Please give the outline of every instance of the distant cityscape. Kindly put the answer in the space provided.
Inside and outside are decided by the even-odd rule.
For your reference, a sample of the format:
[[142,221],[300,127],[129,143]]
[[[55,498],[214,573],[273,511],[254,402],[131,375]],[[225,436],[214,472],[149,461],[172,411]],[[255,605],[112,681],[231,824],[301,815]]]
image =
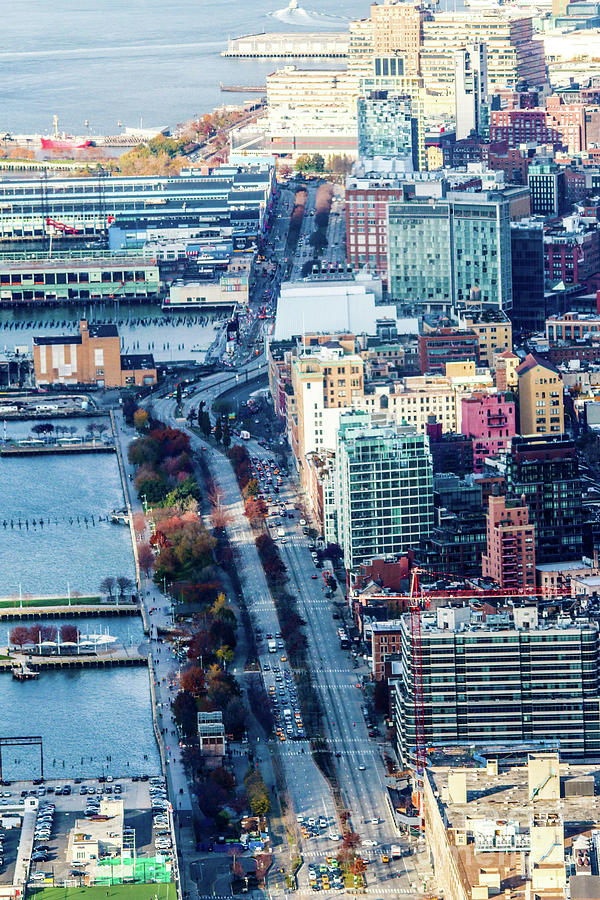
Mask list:
[[305,10],[293,0],[273,17],[288,30],[233,36],[218,51],[229,60],[272,60],[272,73],[220,89],[253,98],[175,126],[86,139],[61,132],[0,136],[0,677],[6,680],[0,736],[0,900],[99,900],[194,900],[358,895],[436,900],[600,900],[600,3],[589,0],[520,3],[477,0],[451,12],[429,2],[375,2],[356,21]]

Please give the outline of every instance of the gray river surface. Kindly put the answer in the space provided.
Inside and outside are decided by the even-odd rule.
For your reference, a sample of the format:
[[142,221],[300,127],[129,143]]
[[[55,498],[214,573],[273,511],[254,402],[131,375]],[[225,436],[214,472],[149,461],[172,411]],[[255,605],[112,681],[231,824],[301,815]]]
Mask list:
[[[66,596],[68,590],[95,594],[104,575],[135,575],[129,529],[97,520],[124,502],[116,454],[0,458],[0,596],[16,596],[20,586],[23,593]],[[1,707],[1,735],[42,735],[46,777],[110,774],[117,776],[159,771],[159,758],[152,725],[148,669],[144,666],[63,672],[44,671],[37,681],[19,683],[6,674],[0,675]],[[139,616],[121,617],[60,619],[55,624],[74,623],[84,635],[109,631],[123,646],[137,646],[145,640]],[[38,764],[34,749],[17,748],[3,752],[4,777],[10,779],[36,777]],[[6,423],[8,436],[26,436],[33,423]],[[0,647],[8,644],[8,633],[18,622],[0,623]],[[62,420],[84,429],[88,421],[108,421],[97,419]]]
[[267,74],[282,65],[281,61],[226,60],[219,55],[226,47],[228,37],[263,31],[309,31],[348,28],[348,18],[369,15],[369,0],[324,0],[289,13],[283,0],[201,0],[128,0],[64,0],[56,4],[43,0],[24,0],[2,6],[3,41],[0,56],[0,131],[48,134],[52,129],[52,114],[58,114],[61,128],[77,135],[114,134],[121,130],[119,125],[148,127],[174,125],[224,104],[238,104],[255,95],[244,93],[222,93],[218,83],[263,85]]
[[[0,689],[2,693],[2,736],[41,735],[43,743],[45,777],[50,778],[112,774],[116,776],[158,772],[160,767],[158,752],[152,726],[148,669],[142,666],[133,668],[117,668],[102,670],[77,670],[66,673],[50,671],[43,672],[38,680],[22,683],[13,680],[10,675],[0,675]],[[36,777],[39,754],[32,748],[8,748],[3,751],[3,772],[5,778],[12,780]]]

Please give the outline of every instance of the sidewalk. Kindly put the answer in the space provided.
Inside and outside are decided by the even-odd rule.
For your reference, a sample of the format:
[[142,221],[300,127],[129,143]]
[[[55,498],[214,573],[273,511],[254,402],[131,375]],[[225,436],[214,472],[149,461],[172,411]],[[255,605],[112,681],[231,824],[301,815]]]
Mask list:
[[[140,577],[140,596],[145,608],[150,628],[148,643],[155,674],[154,684],[157,703],[156,713],[159,727],[164,744],[168,793],[173,808],[183,894],[194,898],[197,893],[197,886],[190,876],[189,866],[196,854],[196,844],[192,821],[192,800],[179,746],[179,739],[175,721],[171,709],[171,703],[178,691],[178,662],[169,644],[157,641],[157,628],[169,628],[172,623],[172,607],[154,583],[142,573]],[[127,452],[129,444],[136,436],[135,430],[125,425],[121,414],[117,412],[115,419],[117,435],[121,448],[125,475],[125,486],[133,513],[143,513],[143,508],[133,489],[134,468],[128,463]]]

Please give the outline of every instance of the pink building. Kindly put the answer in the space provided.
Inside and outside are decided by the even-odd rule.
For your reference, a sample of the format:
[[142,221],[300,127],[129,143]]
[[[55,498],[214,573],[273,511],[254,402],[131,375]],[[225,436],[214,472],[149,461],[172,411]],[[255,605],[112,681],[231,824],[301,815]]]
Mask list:
[[515,435],[515,401],[507,399],[507,394],[501,393],[494,394],[476,393],[470,397],[462,399],[462,433],[473,439],[474,465],[474,472],[482,472],[483,464],[485,456],[494,456],[506,448],[510,438]]

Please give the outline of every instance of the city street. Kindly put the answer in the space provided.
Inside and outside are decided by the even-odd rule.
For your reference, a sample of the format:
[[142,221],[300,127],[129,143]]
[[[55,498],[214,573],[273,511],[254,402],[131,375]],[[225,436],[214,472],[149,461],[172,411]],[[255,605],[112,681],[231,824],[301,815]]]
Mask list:
[[[385,799],[385,770],[381,751],[376,741],[369,738],[361,708],[364,696],[348,652],[341,650],[331,614],[331,603],[325,598],[322,578],[312,579],[315,569],[308,547],[308,541],[295,520],[285,519],[286,542],[282,547],[282,554],[300,603],[300,611],[306,619],[309,654],[316,685],[321,695],[331,749],[335,754],[344,801],[351,813],[351,824],[363,839],[376,844],[361,847],[361,855],[370,862],[367,875],[368,892],[418,894],[422,885],[418,883],[412,856],[389,865],[381,863],[381,851],[392,843],[401,843]],[[222,492],[229,517],[228,535],[236,553],[238,570],[254,627],[266,635],[279,633],[279,624],[254,543],[254,537],[244,515],[242,499],[231,466],[223,454],[193,434],[192,446],[203,453]],[[329,786],[311,757],[309,741],[296,739],[257,749],[260,760],[266,752],[279,753],[295,816],[325,818],[328,826],[320,836],[302,844],[302,853],[307,862],[335,854],[340,846],[328,836],[340,831]],[[281,650],[274,656],[263,642],[259,654],[265,689],[282,690],[273,668],[273,659],[284,677],[289,664],[280,660]],[[197,404],[200,399],[211,400],[223,391],[223,386],[214,375],[204,380],[201,390],[185,401],[186,407]],[[171,399],[155,401],[156,412],[164,421],[181,426],[174,418],[174,404]],[[278,501],[297,502],[298,497],[289,483],[279,496]],[[299,871],[300,891],[309,891],[307,865]],[[253,442],[248,445],[250,454],[263,457],[271,455]],[[282,704],[290,696],[286,678]],[[251,371],[258,371],[257,360],[245,367]],[[239,371],[239,378],[245,378],[245,371]]]

